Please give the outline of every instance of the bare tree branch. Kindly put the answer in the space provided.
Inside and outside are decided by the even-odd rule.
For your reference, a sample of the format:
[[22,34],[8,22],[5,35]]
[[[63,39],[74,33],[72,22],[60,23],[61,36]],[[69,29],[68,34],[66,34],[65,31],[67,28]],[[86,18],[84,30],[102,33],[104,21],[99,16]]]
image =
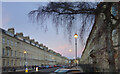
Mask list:
[[[41,25],[43,25],[43,21],[47,18],[53,19],[52,20],[52,21],[55,25],[58,32],[58,27],[63,26],[61,27],[65,27],[63,28],[68,30],[66,30],[69,34],[69,39],[71,39],[72,30],[73,26],[75,26],[74,22],[75,24],[75,22],[79,22],[83,24],[79,24],[83,26],[79,27],[80,31],[80,35],[81,39],[85,37],[83,37],[84,35],[82,34],[84,34],[86,26],[89,26],[86,24],[92,25],[93,22],[95,17],[96,12],[96,8],[98,3],[86,2],[51,2],[46,6],[42,6],[40,7],[36,10],[31,11],[29,14],[30,18],[33,20],[41,23]],[[78,19],[81,21],[76,21],[76,19]]]

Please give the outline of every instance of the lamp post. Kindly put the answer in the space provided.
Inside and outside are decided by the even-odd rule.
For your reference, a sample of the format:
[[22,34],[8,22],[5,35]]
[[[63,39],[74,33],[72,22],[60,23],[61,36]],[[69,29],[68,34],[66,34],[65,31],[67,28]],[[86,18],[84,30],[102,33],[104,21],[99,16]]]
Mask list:
[[[71,66],[71,60],[69,58],[69,66]],[[72,49],[69,49],[70,54],[71,56]]]
[[77,60],[77,39],[78,35],[76,34],[74,35],[75,39],[75,56],[76,68],[78,67]]
[[25,73],[28,73],[27,62],[27,51],[24,51],[25,59]]

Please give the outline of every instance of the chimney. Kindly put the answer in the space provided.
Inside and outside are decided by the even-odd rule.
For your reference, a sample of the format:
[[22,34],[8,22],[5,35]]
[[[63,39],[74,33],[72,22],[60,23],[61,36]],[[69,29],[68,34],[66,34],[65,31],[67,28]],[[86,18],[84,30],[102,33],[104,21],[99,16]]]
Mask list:
[[48,47],[44,46],[43,46],[45,50],[48,50]]
[[36,44],[38,44],[37,40],[35,43]]
[[13,34],[14,34],[14,28],[8,28],[8,31]]
[[34,43],[34,39],[29,40],[33,43]]
[[24,39],[29,40],[29,36],[25,36],[27,37],[24,37]]
[[22,37],[23,37],[23,33],[21,31],[20,33],[16,33],[17,36]]
[[39,44],[39,46],[43,46],[43,44]]

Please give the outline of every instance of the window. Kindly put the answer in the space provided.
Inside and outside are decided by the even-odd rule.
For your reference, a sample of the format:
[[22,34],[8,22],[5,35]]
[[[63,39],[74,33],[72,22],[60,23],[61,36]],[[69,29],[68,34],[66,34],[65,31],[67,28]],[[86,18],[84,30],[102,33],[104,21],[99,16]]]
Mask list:
[[13,60],[11,60],[11,66],[13,66]]
[[21,57],[21,52],[19,52],[19,57]]
[[17,65],[17,60],[15,60],[15,65]]
[[4,53],[1,54],[5,55],[5,50],[4,47],[2,52]]
[[13,46],[13,41],[11,41],[11,46]]
[[118,6],[114,5],[112,7],[112,12],[113,16],[116,16],[117,14],[117,7]]
[[8,65],[9,67],[9,59],[7,63]]
[[5,38],[3,37],[2,39],[2,43],[5,44]]
[[11,56],[13,56],[13,50],[11,50]]
[[23,53],[21,54],[22,56],[20,57],[24,57]]
[[7,45],[9,45],[9,40],[7,38]]
[[5,65],[5,59],[3,59],[3,63],[2,63],[4,67]]
[[9,56],[9,50],[7,48],[7,56]]
[[21,67],[22,62],[21,64],[22,60],[20,58],[20,63],[19,61]]
[[15,48],[17,46],[17,42],[15,42]]
[[15,56],[17,56],[17,52],[15,50]]

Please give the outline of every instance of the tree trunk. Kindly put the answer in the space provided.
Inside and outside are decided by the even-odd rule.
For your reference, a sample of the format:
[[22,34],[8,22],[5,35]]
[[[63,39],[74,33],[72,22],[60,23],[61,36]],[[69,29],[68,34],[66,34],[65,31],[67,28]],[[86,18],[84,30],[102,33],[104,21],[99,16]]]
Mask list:
[[[118,24],[118,71],[120,74],[120,24]],[[120,9],[119,11],[120,7],[120,2],[116,5],[118,5],[118,13],[120,13]],[[118,18],[120,19],[120,14],[118,14]]]
[[109,7],[111,4],[112,3],[107,3],[106,7],[107,6],[108,6],[108,8],[106,12],[106,40],[107,50],[108,56],[109,68],[109,72],[112,72],[110,73],[115,72],[115,63],[114,52],[113,48],[112,35],[112,28],[111,15],[111,11],[110,13],[111,8],[109,8]]

